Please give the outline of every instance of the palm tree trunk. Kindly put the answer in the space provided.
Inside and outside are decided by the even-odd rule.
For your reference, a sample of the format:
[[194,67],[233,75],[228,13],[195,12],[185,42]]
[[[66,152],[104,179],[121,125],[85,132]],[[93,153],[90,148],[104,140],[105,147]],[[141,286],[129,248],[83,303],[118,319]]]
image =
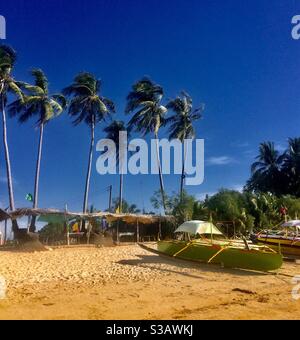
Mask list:
[[181,180],[180,193],[181,203],[183,200],[184,184],[185,176],[185,161],[183,161],[182,168]]
[[[123,178],[124,174],[123,173],[123,169],[121,169],[120,179],[119,196],[119,213],[121,214],[123,211]],[[116,234],[117,243],[119,244],[119,236],[120,224],[120,220],[118,220]]]
[[122,208],[123,208],[122,204],[123,206],[123,176],[124,176],[122,172],[120,175],[120,181],[119,196],[119,210],[121,214],[123,212]]
[[166,213],[166,209],[165,194],[163,178],[161,166],[160,156],[159,149],[159,140],[158,135],[159,134],[155,133],[156,147],[158,168],[159,170],[160,190],[161,190],[162,201],[163,205],[164,213]]
[[91,128],[91,139],[89,155],[89,159],[88,168],[87,172],[85,189],[84,198],[83,209],[83,213],[86,213],[88,210],[88,200],[90,184],[91,170],[92,166],[93,154],[94,145],[95,137],[95,120],[93,120]]
[[[3,134],[3,141],[5,154],[6,166],[7,175],[7,179],[9,198],[9,206],[11,211],[15,211],[14,197],[13,186],[11,168],[9,149],[8,145],[7,136],[7,128],[6,117],[5,106],[5,102],[3,94],[1,94],[1,108],[2,112]],[[12,226],[13,232],[17,232],[19,228],[18,227],[17,221],[13,220],[12,222]],[[2,89],[1,93],[4,90]]]
[[[38,150],[38,154],[36,166],[35,181],[34,194],[33,207],[35,210],[38,206],[38,199],[39,187],[40,169],[42,153],[43,140],[44,130],[44,124],[41,124],[40,129],[40,134]],[[31,232],[35,232],[36,228],[35,224],[36,222],[36,216],[33,216],[31,222],[30,228],[29,231]]]
[[183,200],[184,185],[185,175],[185,170],[186,154],[185,144],[183,141],[183,149],[184,151],[183,156],[182,171],[181,178],[180,195],[180,199],[182,203]]

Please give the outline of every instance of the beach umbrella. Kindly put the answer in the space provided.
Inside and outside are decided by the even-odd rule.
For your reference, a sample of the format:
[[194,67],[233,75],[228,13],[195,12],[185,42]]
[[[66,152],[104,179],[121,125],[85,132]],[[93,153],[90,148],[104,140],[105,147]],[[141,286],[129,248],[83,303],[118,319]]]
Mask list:
[[218,229],[218,228],[213,225],[214,224],[210,222],[200,221],[188,221],[184,223],[175,231],[175,233],[184,232],[191,234],[191,235],[202,234],[223,235]]

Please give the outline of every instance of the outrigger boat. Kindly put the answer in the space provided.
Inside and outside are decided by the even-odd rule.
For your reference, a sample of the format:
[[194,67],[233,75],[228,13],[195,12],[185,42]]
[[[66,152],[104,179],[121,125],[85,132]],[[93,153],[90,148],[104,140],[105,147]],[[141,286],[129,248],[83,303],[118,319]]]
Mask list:
[[220,230],[211,223],[202,221],[190,221],[184,223],[175,231],[176,239],[168,241],[159,241],[157,248],[158,253],[163,254],[182,259],[221,265],[228,268],[235,268],[253,270],[266,272],[276,270],[282,266],[283,260],[282,255],[267,246],[254,245],[247,242],[245,238],[243,241],[227,240]]
[[253,241],[255,241],[261,245],[266,245],[272,249],[280,251],[282,254],[287,255],[300,256],[300,220],[293,220],[284,223],[280,226],[280,230],[262,231],[264,232],[259,233],[254,237]]

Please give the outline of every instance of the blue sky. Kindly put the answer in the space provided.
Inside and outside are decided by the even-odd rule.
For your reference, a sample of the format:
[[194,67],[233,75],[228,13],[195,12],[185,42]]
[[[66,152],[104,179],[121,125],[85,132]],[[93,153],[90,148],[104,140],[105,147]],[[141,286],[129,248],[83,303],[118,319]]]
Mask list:
[[[118,119],[129,119],[124,115],[125,99],[133,83],[144,75],[148,75],[165,88],[166,99],[173,97],[183,89],[189,92],[196,104],[206,103],[204,119],[196,124],[197,136],[205,139],[206,147],[205,181],[201,186],[188,188],[189,192],[201,197],[207,193],[213,193],[222,187],[240,189],[249,177],[250,165],[257,152],[259,142],[272,139],[282,149],[288,137],[300,136],[300,42],[291,39],[291,18],[300,12],[300,4],[292,0],[255,0],[251,1],[233,0],[143,0],[66,0],[36,1],[15,0],[1,5],[0,15],[5,15],[7,22],[7,42],[18,51],[19,58],[14,73],[16,79],[31,81],[28,72],[32,67],[41,67],[49,77],[51,93],[57,92],[70,83],[76,73],[80,71],[91,71],[103,80],[103,93],[117,104]],[[73,127],[68,116],[64,114],[47,126],[44,143],[40,189],[40,207],[63,208],[66,202],[70,210],[81,210],[89,144],[89,132],[86,126]],[[26,206],[25,194],[33,191],[33,179],[37,149],[38,131],[34,129],[34,120],[21,127],[15,120],[10,120],[8,128],[17,206]],[[159,185],[157,176],[126,176],[124,193],[127,200],[150,209],[149,198]],[[109,184],[114,184],[114,196],[117,196],[118,176],[99,176],[93,165],[90,202],[98,208],[107,208],[108,194],[105,189]],[[0,202],[3,207],[7,201],[3,153],[1,144],[0,163]],[[165,176],[166,189],[171,192],[179,189],[179,176]],[[101,139],[103,125],[97,128],[97,139]]]

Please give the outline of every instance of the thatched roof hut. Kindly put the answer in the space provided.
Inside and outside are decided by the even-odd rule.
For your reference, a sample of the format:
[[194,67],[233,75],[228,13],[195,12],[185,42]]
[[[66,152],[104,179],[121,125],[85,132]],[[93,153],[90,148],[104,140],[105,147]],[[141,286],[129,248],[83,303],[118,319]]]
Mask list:
[[132,223],[149,224],[163,222],[174,222],[174,216],[164,216],[136,214],[117,214],[108,212],[86,213],[78,213],[65,211],[61,211],[53,209],[36,209],[22,208],[16,210],[12,212],[7,213],[0,209],[0,222],[9,219],[17,219],[26,216],[51,216],[59,218],[63,221],[67,221],[73,219],[92,220],[98,218],[106,218],[109,222],[118,221],[122,221],[126,223]]

